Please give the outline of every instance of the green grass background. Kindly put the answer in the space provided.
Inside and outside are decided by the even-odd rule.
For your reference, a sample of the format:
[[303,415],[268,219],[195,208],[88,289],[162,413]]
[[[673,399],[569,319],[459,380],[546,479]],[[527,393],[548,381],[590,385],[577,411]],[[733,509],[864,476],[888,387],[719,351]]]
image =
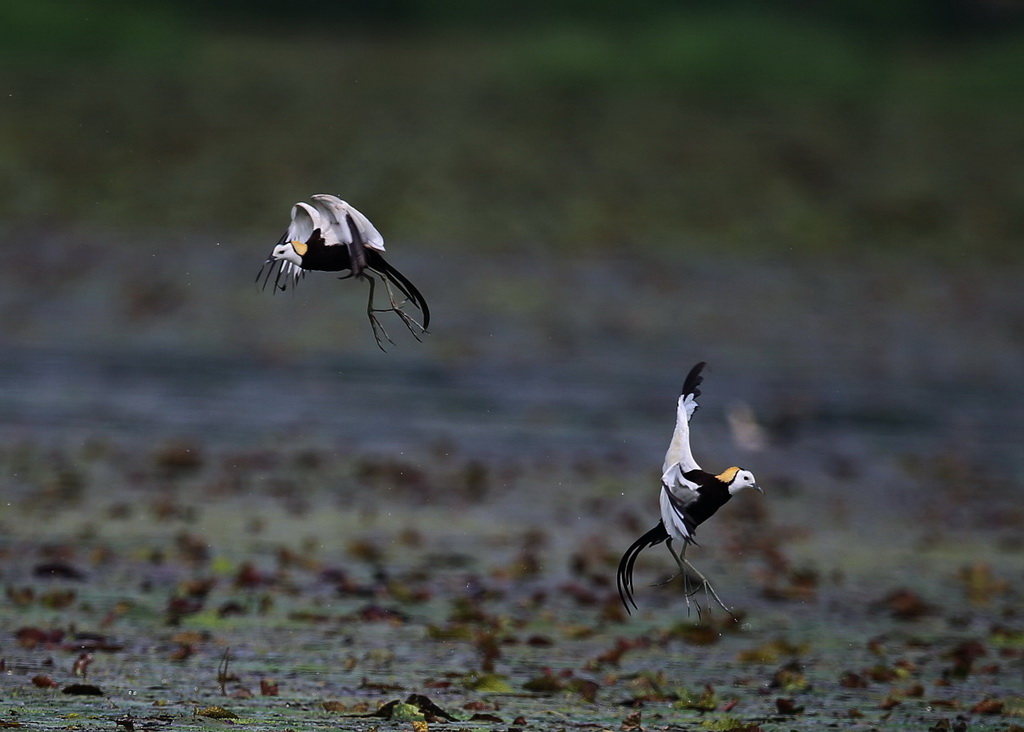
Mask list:
[[384,4],[241,2],[218,3],[9,0],[0,6],[0,220],[9,254],[42,231],[79,230],[114,232],[122,242],[141,232],[200,231],[269,241],[283,227],[289,203],[319,191],[337,192],[367,212],[394,237],[445,249],[593,252],[706,250],[789,254],[892,250],[957,261],[1018,259],[1024,195],[1024,30],[1021,13],[982,4],[832,3],[820,10],[793,3],[527,3],[499,12],[472,3],[395,0]]

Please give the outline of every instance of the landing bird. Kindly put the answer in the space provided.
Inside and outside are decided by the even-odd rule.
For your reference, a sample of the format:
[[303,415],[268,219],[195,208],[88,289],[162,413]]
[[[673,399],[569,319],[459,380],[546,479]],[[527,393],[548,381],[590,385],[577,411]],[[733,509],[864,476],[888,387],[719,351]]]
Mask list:
[[[621,559],[617,571],[617,585],[620,598],[628,613],[637,606],[633,598],[633,569],[638,556],[645,549],[665,542],[686,583],[686,568],[700,579],[701,584],[723,609],[731,613],[704,576],[685,557],[687,546],[697,544],[694,538],[696,527],[711,517],[737,493],[745,488],[752,488],[763,494],[752,473],[738,467],[731,467],[716,475],[701,469],[693,458],[689,440],[689,420],[698,407],[696,399],[701,393],[698,387],[703,379],[701,373],[706,364],[701,362],[693,367],[687,376],[677,406],[677,424],[664,461],[660,498],[661,520],[628,548]],[[672,546],[674,541],[682,542],[682,550],[678,555]],[[684,591],[688,608],[690,597],[700,590],[700,586],[692,592]]]
[[[265,289],[276,267],[274,290],[285,290],[290,282],[293,286],[309,271],[350,272],[338,279],[357,278],[369,282],[367,312],[377,345],[384,351],[381,337],[394,344],[375,314],[382,312],[395,312],[416,339],[429,327],[430,313],[425,300],[417,288],[403,275],[383,258],[384,238],[365,216],[345,201],[327,193],[311,196],[312,205],[302,202],[295,203],[291,211],[291,223],[258,273],[256,281],[268,270],[262,285]],[[375,308],[374,301],[376,277],[383,282],[387,291],[390,308]],[[422,325],[401,309],[404,302],[411,302],[422,314]],[[405,297],[403,302],[396,303],[392,285]]]

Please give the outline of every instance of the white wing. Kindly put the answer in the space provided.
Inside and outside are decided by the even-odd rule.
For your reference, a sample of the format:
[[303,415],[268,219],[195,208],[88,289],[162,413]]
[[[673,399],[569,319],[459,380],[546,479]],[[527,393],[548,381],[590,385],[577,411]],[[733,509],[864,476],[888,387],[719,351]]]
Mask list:
[[[690,445],[688,423],[698,406],[692,394],[686,394],[679,397],[677,405],[677,422],[663,465],[663,475],[667,476],[677,469],[681,479],[681,474],[700,467],[693,457]],[[663,482],[670,487],[676,483],[663,477]]]
[[674,485],[665,483],[660,494],[660,507],[662,520],[669,535],[675,539],[686,542],[693,542],[692,538],[695,527],[691,519],[686,515],[686,507],[700,496],[696,490],[696,485],[687,481],[679,475],[679,482]]
[[351,247],[355,239],[346,219],[349,215],[360,233],[364,247],[381,251],[385,250],[383,237],[366,216],[346,202],[331,194],[315,194],[311,198],[321,218],[327,225],[322,232],[327,246],[342,244]]
[[308,242],[312,235],[314,230],[318,228],[323,229],[321,214],[311,206],[303,202],[299,202],[293,205],[291,212],[291,221],[283,240],[288,242],[293,241]]

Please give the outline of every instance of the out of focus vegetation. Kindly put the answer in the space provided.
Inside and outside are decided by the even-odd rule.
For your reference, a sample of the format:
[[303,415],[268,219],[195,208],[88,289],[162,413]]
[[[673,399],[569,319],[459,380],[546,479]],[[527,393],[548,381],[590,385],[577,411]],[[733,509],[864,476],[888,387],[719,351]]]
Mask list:
[[1024,31],[1011,7],[980,3],[833,3],[811,10],[799,4],[695,3],[685,8],[660,0],[595,6],[573,0],[520,3],[488,16],[475,3],[393,0],[383,3],[180,2],[118,3],[95,0],[7,0],[0,10],[0,228],[21,231],[72,227],[125,232],[172,228],[241,236],[280,229],[288,203],[318,191],[338,192],[387,226],[388,235],[453,247],[618,251],[625,247],[721,247],[738,252],[901,250],[955,257],[1016,258],[1024,204]]

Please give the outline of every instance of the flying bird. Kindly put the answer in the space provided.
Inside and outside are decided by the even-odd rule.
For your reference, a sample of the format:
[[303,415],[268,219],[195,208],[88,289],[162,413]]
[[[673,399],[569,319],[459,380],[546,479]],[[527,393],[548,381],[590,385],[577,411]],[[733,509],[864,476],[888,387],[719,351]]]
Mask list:
[[[660,498],[661,520],[632,544],[621,558],[617,572],[617,585],[620,598],[628,613],[637,606],[633,598],[633,569],[639,554],[645,549],[665,542],[686,583],[687,567],[702,583],[692,592],[684,591],[688,608],[690,597],[703,588],[722,608],[731,613],[705,577],[685,557],[687,546],[697,544],[694,535],[697,527],[712,516],[736,494],[747,487],[763,493],[750,471],[737,467],[730,467],[716,475],[701,469],[692,455],[689,436],[689,421],[698,407],[696,399],[701,393],[698,387],[703,380],[702,372],[707,363],[701,362],[693,367],[686,378],[677,405],[677,423],[664,461]],[[680,542],[683,548],[677,555],[672,542]]]
[[[261,268],[256,279],[258,283],[266,269],[263,285],[264,290],[275,270],[274,290],[285,290],[290,283],[294,287],[307,271],[349,272],[338,279],[358,278],[369,282],[367,312],[377,345],[384,351],[382,338],[393,344],[376,313],[394,312],[418,341],[419,334],[427,332],[430,320],[429,308],[421,293],[407,278],[384,259],[384,239],[367,217],[343,200],[331,194],[318,194],[311,197],[312,203],[298,202],[292,206],[290,224]],[[377,308],[373,302],[377,278],[385,285],[390,307]],[[422,324],[402,309],[407,301],[422,313]],[[400,292],[404,299],[398,303],[392,285]]]

